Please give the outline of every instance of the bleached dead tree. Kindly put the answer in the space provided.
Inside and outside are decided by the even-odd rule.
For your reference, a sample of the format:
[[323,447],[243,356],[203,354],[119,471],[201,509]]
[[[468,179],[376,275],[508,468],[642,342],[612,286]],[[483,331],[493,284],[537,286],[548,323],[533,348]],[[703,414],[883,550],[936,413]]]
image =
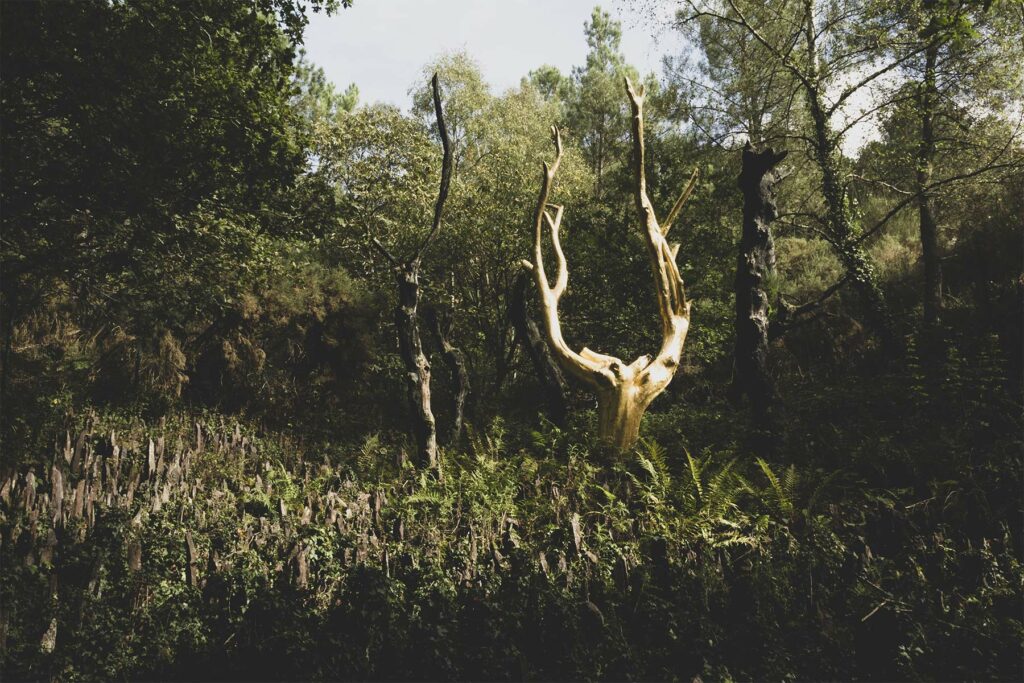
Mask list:
[[[636,90],[627,78],[625,83],[632,109],[633,169],[635,180],[635,197],[654,277],[663,340],[657,356],[643,355],[628,365],[619,359],[583,348],[578,354],[564,340],[557,306],[568,285],[567,263],[560,243],[559,233],[564,207],[550,204],[548,200],[563,154],[561,137],[557,128],[552,129],[556,153],[556,160],[550,165],[544,162],[542,184],[535,217],[534,262],[522,262],[533,273],[540,296],[547,341],[557,362],[565,372],[583,383],[596,393],[599,407],[598,422],[599,439],[618,449],[629,449],[637,440],[641,418],[649,405],[670,383],[679,365],[690,318],[690,308],[675,259],[680,245],[670,245],[666,238],[673,223],[693,189],[697,175],[696,171],[663,223],[659,223],[647,193],[644,164],[643,86]],[[554,285],[549,284],[543,261],[542,242],[545,223],[550,231],[557,269]]]

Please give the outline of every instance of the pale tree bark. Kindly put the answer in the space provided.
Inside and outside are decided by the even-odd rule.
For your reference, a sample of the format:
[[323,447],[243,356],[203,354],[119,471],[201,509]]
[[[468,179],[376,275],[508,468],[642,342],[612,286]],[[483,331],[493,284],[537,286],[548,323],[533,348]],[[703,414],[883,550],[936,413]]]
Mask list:
[[431,366],[423,349],[418,320],[419,286],[419,269],[407,262],[396,269],[399,298],[395,311],[395,322],[399,340],[400,355],[406,370],[405,380],[409,406],[412,413],[412,428],[421,465],[433,467],[437,464],[437,448],[436,423],[432,410],[430,384],[431,378]]
[[[642,86],[636,90],[627,78],[625,82],[632,109],[633,163],[636,202],[654,278],[659,312],[662,324],[662,345],[656,357],[641,356],[628,365],[617,358],[594,352],[587,348],[577,353],[564,341],[558,310],[558,303],[568,284],[567,263],[558,237],[564,208],[547,202],[563,154],[561,138],[557,128],[552,128],[557,157],[551,166],[544,162],[542,185],[535,215],[534,261],[523,263],[533,273],[540,297],[548,345],[561,368],[596,393],[598,400],[598,434],[603,443],[621,451],[631,448],[637,440],[641,418],[649,405],[669,384],[678,368],[690,320],[690,304],[686,299],[682,280],[675,260],[679,244],[669,245],[666,236],[696,182],[696,171],[662,225],[657,219],[646,189],[643,119],[644,90]],[[549,284],[543,261],[542,240],[545,223],[549,228],[557,266],[555,285]]]
[[732,394],[738,399],[745,396],[749,399],[752,415],[760,427],[768,427],[775,391],[767,371],[770,318],[770,303],[765,281],[775,274],[776,258],[770,224],[776,218],[775,187],[781,176],[773,168],[788,155],[770,148],[757,150],[748,142],[742,153],[742,169],[738,182],[744,198],[742,231],[735,280],[735,368]]
[[398,287],[398,303],[395,310],[395,322],[399,340],[400,354],[406,369],[405,381],[412,420],[412,431],[416,442],[417,454],[421,466],[436,467],[438,458],[436,424],[431,405],[430,382],[430,363],[423,349],[419,326],[418,308],[420,292],[420,270],[423,254],[439,232],[445,203],[450,185],[453,164],[451,146],[443,115],[437,74],[433,75],[431,82],[436,117],[443,148],[443,156],[440,186],[435,206],[432,227],[426,238],[408,259],[401,260],[392,255],[379,240],[373,238],[373,243],[392,264]]

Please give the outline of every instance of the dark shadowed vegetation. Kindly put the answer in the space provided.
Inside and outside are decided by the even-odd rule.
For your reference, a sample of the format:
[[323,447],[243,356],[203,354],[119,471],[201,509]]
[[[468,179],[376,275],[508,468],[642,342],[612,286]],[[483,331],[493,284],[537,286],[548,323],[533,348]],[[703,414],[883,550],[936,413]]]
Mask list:
[[425,65],[407,110],[361,102],[356,86],[338,87],[301,50],[310,11],[345,12],[346,0],[6,2],[2,9],[0,315],[0,671],[6,680],[1020,680],[1024,675],[1024,401],[1024,176],[1021,2],[971,0],[622,3],[639,22],[660,3],[689,47],[655,74],[639,74],[622,52],[620,23],[598,8],[584,27],[588,54],[569,74],[541,65],[506,92],[495,93],[469,54],[446,54]]

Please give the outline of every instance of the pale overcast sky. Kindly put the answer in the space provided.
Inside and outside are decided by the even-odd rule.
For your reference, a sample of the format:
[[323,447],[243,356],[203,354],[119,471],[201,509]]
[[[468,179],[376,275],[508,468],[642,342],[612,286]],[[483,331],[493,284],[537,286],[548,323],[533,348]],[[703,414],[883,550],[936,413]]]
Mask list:
[[353,82],[359,87],[361,103],[383,101],[408,109],[408,90],[420,76],[421,68],[438,54],[465,49],[480,64],[484,77],[497,94],[518,84],[521,77],[542,64],[553,64],[568,75],[571,67],[583,64],[587,49],[582,27],[597,3],[623,23],[623,51],[628,61],[642,72],[661,73],[661,56],[681,49],[682,42],[674,32],[664,29],[665,21],[634,10],[647,4],[642,0],[631,2],[634,12],[620,0],[599,3],[594,0],[355,0],[354,6],[330,17],[314,13],[306,30],[305,46],[309,59],[323,68],[328,78],[341,89]]
[[[662,56],[681,53],[685,45],[680,35],[670,28],[672,3],[647,0],[538,0],[355,0],[354,6],[330,16],[312,14],[304,36],[308,59],[325,69],[326,77],[342,89],[354,82],[360,90],[360,103],[387,102],[409,110],[409,91],[421,77],[422,68],[435,57],[446,52],[465,50],[476,60],[496,95],[516,85],[529,71],[545,64],[552,64],[568,75],[572,67],[584,64],[587,48],[582,27],[598,4],[623,24],[622,50],[628,62],[645,74],[655,72],[660,78]],[[877,137],[877,128],[870,119],[855,126],[844,139],[843,150],[853,155],[867,140]],[[869,104],[872,96],[866,91],[858,93],[843,109],[839,118]]]

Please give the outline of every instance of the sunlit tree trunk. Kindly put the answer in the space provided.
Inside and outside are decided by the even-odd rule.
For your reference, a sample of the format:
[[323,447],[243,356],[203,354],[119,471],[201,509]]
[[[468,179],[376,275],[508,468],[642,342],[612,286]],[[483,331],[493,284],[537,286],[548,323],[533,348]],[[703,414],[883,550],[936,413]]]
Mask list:
[[436,422],[432,411],[430,387],[431,371],[429,360],[423,350],[418,320],[419,284],[418,269],[407,266],[396,270],[399,298],[395,311],[395,320],[399,343],[400,355],[406,368],[405,381],[409,406],[412,412],[412,425],[418,453],[422,464],[433,467],[437,462]]

